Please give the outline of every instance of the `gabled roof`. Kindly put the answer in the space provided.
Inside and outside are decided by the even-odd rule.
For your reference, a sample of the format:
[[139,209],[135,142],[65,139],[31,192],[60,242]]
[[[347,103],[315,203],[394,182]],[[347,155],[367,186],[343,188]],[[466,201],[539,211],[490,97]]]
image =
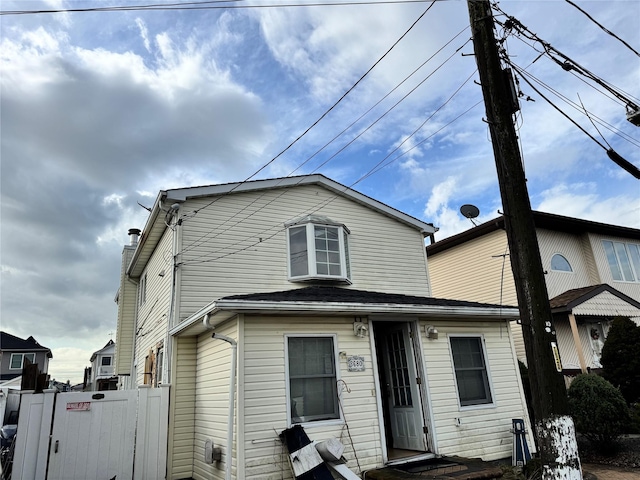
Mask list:
[[551,299],[550,300],[550,305],[553,313],[571,312],[575,308],[580,305],[605,292],[607,292],[633,307],[640,310],[640,302],[635,300],[607,284],[600,284],[569,290]]
[[516,307],[466,301],[404,295],[329,286],[311,286],[282,291],[229,296],[212,302],[194,314],[170,331],[170,335],[179,335],[188,331],[192,335],[204,332],[203,320],[208,317],[211,325],[222,322],[238,313],[249,313],[271,315],[312,315],[387,317],[405,315],[456,319],[468,322],[483,320],[496,320],[515,319],[520,315]]
[[[534,222],[536,227],[550,230],[575,234],[592,233],[640,240],[640,229],[607,224],[542,212],[533,211]],[[470,229],[427,246],[427,254],[432,255],[465,243],[498,230],[504,230],[504,216],[501,216]]]
[[91,355],[90,361],[93,362],[99,354],[103,353],[105,350],[109,349],[116,344],[110,339],[105,346],[101,349],[97,351],[93,352],[92,357]]
[[196,198],[222,196],[235,193],[275,189],[308,185],[319,185],[338,195],[343,196],[416,229],[426,236],[434,233],[438,230],[431,224],[422,221],[326,177],[320,174],[309,175],[213,185],[173,189],[160,191],[150,214],[127,272],[131,276],[136,277],[140,275],[154,248],[161,237],[166,227],[164,222],[165,210],[173,204]]
[[0,332],[0,351],[25,352],[47,352],[47,357],[52,358],[52,354],[50,349],[41,345],[35,340],[33,336],[29,336],[26,340],[23,339],[5,332]]

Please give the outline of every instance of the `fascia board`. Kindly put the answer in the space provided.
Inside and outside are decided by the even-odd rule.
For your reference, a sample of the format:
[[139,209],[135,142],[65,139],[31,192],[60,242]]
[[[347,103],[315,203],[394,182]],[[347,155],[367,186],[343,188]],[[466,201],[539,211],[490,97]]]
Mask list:
[[[136,247],[136,249],[127,268],[126,274],[135,278],[139,277],[156,245],[162,233],[158,234],[159,230],[164,230],[166,227],[160,215],[161,211],[161,206],[167,193],[166,191],[160,191],[153,206],[146,223],[142,231],[142,235]],[[150,250],[147,257],[144,261],[142,265],[139,265],[143,251]],[[153,245],[149,243],[157,234],[158,238]]]
[[429,224],[343,185],[320,174],[294,177],[285,177],[273,179],[252,181],[248,182],[185,188],[166,191],[166,198],[168,202],[183,202],[188,199],[209,196],[223,195],[231,192],[236,193],[290,187],[302,185],[319,184],[339,195],[344,196],[419,230],[425,235],[435,233],[437,228]]
[[232,310],[239,313],[262,312],[276,313],[281,312],[291,313],[304,312],[308,313],[359,314],[404,314],[446,317],[461,317],[468,318],[472,317],[497,318],[502,319],[511,318],[515,319],[519,317],[519,312],[517,308],[511,307],[498,308],[494,307],[471,307],[437,306],[410,304],[380,304],[333,302],[280,302],[233,300],[221,300],[216,303],[218,310]]
[[238,313],[259,313],[272,315],[280,313],[289,315],[294,314],[339,315],[381,315],[385,316],[394,315],[408,315],[429,316],[441,318],[457,318],[467,320],[514,320],[519,318],[519,309],[512,307],[466,307],[382,304],[349,303],[335,302],[276,302],[233,300],[219,300],[210,303],[168,331],[171,336],[179,336],[188,332],[192,334],[197,334],[207,331],[202,324],[203,318],[208,314],[215,325],[227,320]]

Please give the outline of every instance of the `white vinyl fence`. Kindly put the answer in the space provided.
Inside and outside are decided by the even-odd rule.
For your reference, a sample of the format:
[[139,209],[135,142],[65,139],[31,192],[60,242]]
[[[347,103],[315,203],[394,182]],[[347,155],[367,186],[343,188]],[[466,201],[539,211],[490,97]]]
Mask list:
[[46,390],[44,394],[22,393],[14,458],[12,478],[24,480],[113,480],[153,480],[166,478],[167,441],[169,398],[170,385],[163,385],[159,388],[141,386],[136,390],[58,393],[54,390]]

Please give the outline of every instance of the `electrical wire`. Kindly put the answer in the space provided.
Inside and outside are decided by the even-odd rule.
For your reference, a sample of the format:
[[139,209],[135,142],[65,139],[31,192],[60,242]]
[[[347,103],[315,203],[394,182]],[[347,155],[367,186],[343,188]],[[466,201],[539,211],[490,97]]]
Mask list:
[[223,9],[227,10],[240,9],[281,8],[306,7],[341,6],[359,6],[393,4],[406,4],[427,3],[435,1],[452,1],[450,0],[373,0],[358,2],[351,1],[345,2],[288,3],[255,5],[218,5],[221,3],[239,2],[244,0],[214,0],[212,1],[191,2],[167,4],[155,4],[124,6],[94,7],[67,9],[31,10],[21,10],[1,11],[0,16],[9,15],[18,15],[41,14],[64,13],[107,12],[132,11],[156,11],[179,10],[212,10]]
[[[315,168],[312,173],[317,171],[355,142],[360,137],[369,130],[400,104],[404,100],[443,66],[451,60],[455,54],[461,50],[471,40],[467,40],[446,59],[412,89],[373,122],[357,135],[322,163]],[[281,194],[275,197],[250,214],[223,230],[218,229],[238,216],[241,212],[246,210],[261,199],[266,194],[262,194],[248,205],[220,225],[212,229],[203,235],[196,241],[191,243],[183,249],[183,253],[193,249],[202,244],[198,243],[205,239],[212,240],[220,235],[224,234],[239,223],[245,221],[253,215],[287,193],[286,189]],[[414,135],[441,109],[454,97],[471,78],[475,72],[473,72],[443,105],[442,105],[429,117],[408,137],[386,157],[383,161]],[[211,252],[195,258],[197,259],[202,258],[219,252]],[[213,231],[217,231],[216,236],[209,236]],[[329,143],[333,142],[337,137],[336,135]],[[326,144],[321,150],[325,148],[329,144]],[[309,159],[302,163],[303,166]],[[460,35],[466,28],[455,37]],[[428,59],[434,58],[435,54]],[[427,62],[424,62],[420,68]],[[401,83],[406,81],[407,77]],[[395,90],[399,85],[394,88]]]
[[539,91],[527,78],[528,72],[525,72],[517,67],[513,64],[511,64],[514,69],[518,69],[522,78],[531,88],[561,114],[577,127],[598,145],[605,150],[610,159],[619,166],[639,180],[640,178],[640,169],[619,155],[612,149],[607,147],[601,143],[573,119],[558,107]]
[[[182,252],[186,252],[201,245],[205,238],[209,241],[214,239],[228,231],[239,223],[247,220],[252,215],[265,208],[281,196],[286,194],[288,190],[284,190],[281,194],[273,198],[254,211],[223,230],[221,228],[236,218],[241,214],[263,198],[267,194],[265,192],[258,196],[251,202],[222,223],[202,235],[195,241],[186,246]],[[369,113],[430,61],[439,53],[470,27],[467,26],[433,54],[371,107],[348,126],[326,143],[285,177],[291,177],[294,173],[341,136]],[[353,139],[322,163],[313,169],[311,173],[316,172],[352,144],[386,115],[403,101],[421,85],[452,58],[459,51],[470,41],[468,40],[461,46],[406,95],[405,95],[372,124],[371,124]],[[216,231],[216,235],[210,236],[214,231]]]
[[[621,89],[599,77],[554,47],[549,43],[540,38],[521,22],[513,16],[510,16],[505,12],[496,4],[492,4],[492,8],[498,11],[507,17],[507,21],[501,24],[506,30],[515,30],[526,37],[541,44],[545,51],[546,55],[560,66],[567,71],[573,71],[590,79],[597,83],[623,102],[627,107],[628,111],[638,111],[640,108],[635,102],[640,103],[640,101]],[[561,57],[561,60],[555,57]]]
[[606,33],[618,40],[634,53],[640,57],[640,53],[632,47],[628,43],[606,28],[601,24],[597,21],[588,13],[579,6],[570,0],[564,0],[568,3],[577,9],[591,20],[595,24],[599,27]]
[[[194,217],[200,211],[213,205],[222,198],[231,193],[254,177],[286,152],[331,112],[341,101],[361,83],[364,79],[405,37],[436,3],[436,0],[432,0],[432,2],[427,8],[411,25],[392,45],[344,94],[327,110],[302,133],[295,139],[291,143],[265,164],[244,180],[223,195],[216,197],[210,202],[202,207],[193,211],[189,216],[181,220],[183,220]],[[206,237],[206,233],[204,236],[194,242],[195,243]]]

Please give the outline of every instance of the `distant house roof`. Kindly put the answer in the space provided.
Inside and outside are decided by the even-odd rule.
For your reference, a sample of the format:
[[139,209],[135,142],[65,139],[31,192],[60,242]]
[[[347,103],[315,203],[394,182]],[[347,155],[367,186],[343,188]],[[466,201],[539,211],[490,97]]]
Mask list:
[[635,300],[607,284],[600,284],[569,290],[551,299],[550,300],[550,305],[553,313],[569,312],[577,306],[598,295],[604,292],[608,292],[635,307],[640,309],[640,302]]
[[[592,233],[629,238],[640,240],[640,229],[607,224],[542,212],[532,211],[536,228],[540,228],[569,233],[573,234]],[[495,231],[504,229],[504,216],[501,216],[470,229],[427,246],[427,255],[433,255]]]
[[110,339],[104,347],[97,351],[93,352],[93,353],[90,359],[90,362],[92,362],[96,359],[97,355],[101,354],[104,351],[110,347],[114,345],[114,344],[113,340]]
[[400,315],[427,316],[443,318],[461,319],[465,321],[516,319],[519,315],[517,307],[466,301],[404,295],[329,286],[310,286],[283,291],[229,296],[212,302],[195,313],[171,330],[171,335],[198,334],[204,331],[203,320],[219,323],[238,313],[248,313],[272,315],[304,315],[377,316],[382,319]]
[[131,276],[135,277],[139,276],[166,227],[164,220],[167,205],[184,202],[189,199],[215,196],[220,197],[235,193],[266,190],[309,185],[319,185],[340,196],[348,198],[416,229],[426,236],[431,235],[438,230],[433,225],[420,220],[359,192],[319,174],[308,175],[203,186],[173,189],[160,191],[152,209],[127,272]]
[[25,352],[47,352],[47,357],[52,358],[53,357],[50,349],[39,344],[33,336],[29,336],[26,340],[15,336],[5,332],[0,332],[0,351]]

